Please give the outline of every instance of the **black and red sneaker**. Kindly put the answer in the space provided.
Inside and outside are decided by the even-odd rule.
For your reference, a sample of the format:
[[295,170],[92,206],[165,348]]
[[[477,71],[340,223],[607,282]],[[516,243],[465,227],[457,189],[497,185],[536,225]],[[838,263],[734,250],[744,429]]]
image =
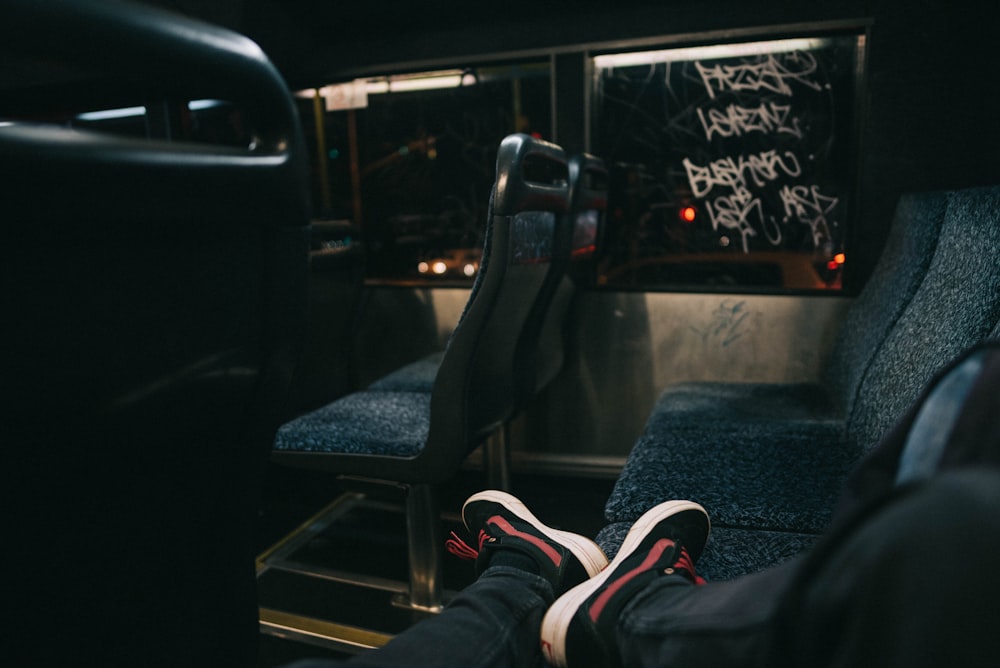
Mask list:
[[471,535],[478,537],[478,549],[473,548],[453,534],[446,544],[450,552],[464,558],[476,559],[477,574],[483,572],[498,550],[512,550],[528,557],[537,564],[540,575],[550,581],[557,597],[581,582],[594,576],[607,566],[608,561],[600,547],[591,540],[581,535],[552,528],[539,521],[518,498],[502,491],[488,490],[473,495],[463,504],[462,517]]
[[542,650],[547,661],[554,666],[615,666],[620,664],[616,641],[617,622],[625,606],[634,595],[659,577],[677,577],[694,584],[701,584],[705,581],[695,573],[694,566],[707,541],[710,530],[709,516],[703,507],[691,501],[669,501],[652,508],[637,520],[625,538],[616,557],[600,575],[584,582],[557,599],[544,616],[541,631]]

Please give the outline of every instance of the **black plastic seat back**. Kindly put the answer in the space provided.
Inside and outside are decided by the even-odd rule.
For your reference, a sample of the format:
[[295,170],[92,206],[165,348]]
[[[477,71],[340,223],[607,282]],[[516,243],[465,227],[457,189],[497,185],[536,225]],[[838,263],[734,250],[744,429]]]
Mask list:
[[[556,231],[570,205],[565,155],[560,147],[525,135],[511,135],[502,142],[498,152],[498,174],[484,257],[488,259],[442,361],[432,392],[430,430],[426,452],[430,465],[450,477],[463,458],[478,442],[510,417],[518,402],[515,374],[517,352],[523,335],[537,336],[537,332],[525,332],[524,325],[540,297],[555,251]],[[464,425],[449,417],[458,406],[466,413]]]
[[556,243],[558,264],[553,266],[542,298],[537,301],[538,315],[533,318],[533,325],[539,329],[525,338],[525,343],[532,342],[532,346],[525,345],[517,356],[522,384],[521,395],[523,401],[528,401],[552,381],[562,369],[565,360],[566,320],[575,290],[574,277],[584,273],[580,268],[589,263],[596,254],[597,246],[602,235],[607,204],[608,172],[602,160],[589,154],[578,154],[571,157],[568,162],[570,189],[570,211],[565,224],[558,229]]
[[5,321],[4,380],[10,415],[3,422],[3,443],[14,456],[5,468],[17,480],[12,545],[21,568],[13,591],[19,626],[11,631],[15,663],[38,665],[253,665],[258,632],[254,575],[254,533],[260,484],[304,322],[308,255],[308,208],[304,155],[296,113],[283,81],[257,46],[239,35],[143,7],[119,3],[5,2],[0,45],[6,63],[25,63],[45,72],[74,68],[97,89],[114,78],[116,94],[187,100],[210,97],[232,101],[255,143],[245,148],[144,139],[14,121],[0,105],[0,212],[4,247]]

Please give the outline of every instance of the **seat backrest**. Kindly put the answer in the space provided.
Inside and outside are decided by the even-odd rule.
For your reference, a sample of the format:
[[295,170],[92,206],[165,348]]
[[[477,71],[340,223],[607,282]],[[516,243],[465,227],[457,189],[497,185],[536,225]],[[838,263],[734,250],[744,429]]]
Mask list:
[[[567,160],[561,147],[520,133],[503,139],[498,151],[497,174],[480,271],[466,307],[442,360],[432,392],[430,433],[418,467],[424,477],[441,481],[454,473],[467,453],[489,432],[511,416],[517,404],[516,353],[527,345],[521,338],[531,314],[538,315],[537,304],[548,279],[559,225],[566,225],[569,200]],[[528,328],[527,336],[537,336],[539,330]]]
[[989,337],[1000,318],[1000,211],[1000,187],[985,187],[948,193],[944,221],[934,256],[920,287],[876,354],[862,381],[858,397],[848,421],[848,436],[862,448],[869,448],[878,442],[935,374],[962,351]]
[[1000,345],[998,324],[989,337],[942,367],[876,447],[867,454],[864,461],[853,469],[846,482],[835,517],[853,521],[859,508],[870,508],[873,500],[881,498],[895,486],[928,478],[945,468],[957,468],[1000,467]]
[[[304,325],[309,249],[307,171],[296,111],[281,77],[257,46],[242,36],[143,6],[120,3],[5,1],[0,40],[5,66],[54,73],[73,70],[65,85],[93,81],[92,93],[113,80],[114,105],[162,95],[163,100],[221,99],[231,101],[255,143],[244,148],[147,139],[8,120],[0,123],[0,206],[5,254],[5,341],[2,377],[9,388],[2,440],[15,455],[4,468],[18,480],[19,504],[9,510],[19,571],[12,603],[25,627],[10,630],[14,664],[196,665],[254,665],[258,631],[254,573],[255,527],[261,480]],[[71,105],[55,87],[49,99]]]
[[838,332],[829,361],[824,370],[824,380],[834,400],[844,415],[849,415],[856,400],[862,378],[880,347],[923,281],[934,254],[945,215],[946,194],[942,192],[904,195],[898,203],[886,243],[872,275],[849,309]]
[[608,173],[603,161],[593,155],[577,154],[569,158],[570,209],[567,223],[557,226],[556,249],[551,268],[529,322],[529,327],[539,328],[537,333],[528,330],[516,355],[521,388],[519,393],[522,403],[539,392],[558,375],[564,364],[567,314],[575,291],[573,276],[582,272],[574,271],[574,267],[588,263],[595,255],[598,240],[601,236],[607,203]]

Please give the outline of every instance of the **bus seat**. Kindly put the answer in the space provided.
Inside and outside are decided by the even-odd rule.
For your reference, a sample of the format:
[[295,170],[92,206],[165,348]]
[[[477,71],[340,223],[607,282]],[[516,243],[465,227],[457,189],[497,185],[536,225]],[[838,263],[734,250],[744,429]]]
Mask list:
[[[947,194],[938,192],[905,194],[898,203],[886,243],[873,274],[846,314],[819,382],[788,384],[758,383],[686,382],[666,387],[658,397],[637,448],[646,448],[645,439],[662,440],[660,434],[684,432],[685,445],[676,445],[681,453],[705,440],[719,458],[770,456],[768,476],[787,485],[788,496],[802,499],[783,511],[769,506],[759,508],[757,522],[768,523],[768,513],[791,513],[781,521],[802,531],[816,531],[825,526],[830,500],[836,494],[837,484],[858,454],[841,447],[845,439],[846,417],[855,403],[865,372],[890,331],[920,287],[932,259],[945,216]],[[811,449],[810,442],[824,445],[815,447],[813,468],[805,476],[797,469],[798,451]],[[609,506],[609,518],[630,517],[635,507],[624,508],[616,503]],[[766,441],[755,450],[742,447],[753,432]],[[711,485],[703,493],[715,488],[725,498],[737,493],[727,485]],[[796,538],[789,549],[793,549],[800,543]]]
[[923,284],[871,363],[848,421],[848,434],[852,440],[870,446],[880,439],[938,369],[964,349],[987,337],[1000,318],[1000,186],[949,192],[946,219],[936,253]]
[[[7,660],[16,665],[254,666],[259,635],[254,572],[258,503],[263,473],[304,327],[309,240],[306,156],[294,105],[282,78],[257,46],[245,37],[146,6],[118,3],[5,1],[0,41],[6,72],[25,65],[25,96],[5,90],[7,102],[25,103],[43,82],[37,116],[72,109],[81,101],[65,92],[86,83],[89,103],[122,106],[134,90],[143,102],[216,98],[232,101],[257,139],[255,146],[232,147],[120,135],[13,118],[0,108],[0,204],[3,219],[5,307],[4,379],[8,387],[2,439],[9,452],[6,515],[14,525],[6,541],[7,558],[17,567],[10,580]],[[113,81],[113,99],[98,96]]]
[[565,356],[567,317],[575,291],[574,276],[584,273],[575,269],[589,262],[596,256],[597,243],[602,233],[607,202],[608,170],[601,159],[588,154],[576,154],[569,158],[570,208],[569,219],[571,223],[562,229],[563,237],[556,244],[562,250],[559,259],[561,266],[554,266],[544,288],[544,296],[536,304],[529,325],[535,330],[529,330],[523,338],[516,357],[519,368],[518,376],[522,385],[518,395],[522,407],[554,380],[564,366]]
[[[630,455],[605,509],[610,524],[629,523],[646,509],[667,498],[691,498],[705,505],[723,528],[717,547],[708,551],[706,564],[710,571],[718,558],[718,575],[731,576],[755,570],[788,556],[827,526],[844,478],[860,456],[878,441],[934,373],[959,351],[987,337],[1000,315],[1000,266],[994,261],[1000,251],[1000,188],[984,188],[934,195],[911,196],[901,201],[887,248],[873,277],[849,312],[835,349],[841,382],[825,386],[735,386],[687,384],[664,391]],[[739,545],[744,531],[780,531],[781,537],[761,544],[760,551],[729,552],[728,544]],[[904,283],[917,287],[908,300],[892,292],[902,288],[891,281],[895,268],[903,269]],[[602,538],[611,550],[621,527],[609,526]],[[925,267],[918,275],[906,270],[912,265]],[[912,256],[915,251],[930,254],[927,260]]]
[[524,325],[546,281],[559,223],[567,219],[569,192],[566,157],[559,146],[523,135],[510,135],[499,146],[497,174],[480,271],[458,325],[443,356],[431,392],[375,390],[371,389],[348,395],[279,428],[272,456],[277,463],[405,486],[410,555],[410,605],[435,610],[440,604],[441,530],[435,484],[447,481],[456,473],[466,456],[499,428],[516,407],[515,359]]
[[818,383],[779,384],[707,382],[686,382],[668,386],[659,397],[653,412],[654,419],[705,429],[706,412],[712,414],[712,424],[741,426],[748,420],[784,423],[795,420],[818,422],[835,430],[841,429],[857,397],[863,376],[894,325],[918,290],[931,263],[944,219],[947,202],[946,192],[904,194],[898,203],[885,246],[871,277],[849,308],[838,330],[830,356],[825,365]]
[[[567,316],[575,291],[574,275],[586,275],[583,266],[595,257],[597,244],[602,232],[607,200],[607,170],[602,160],[589,154],[576,154],[568,160],[570,214],[558,220],[551,263],[528,318],[524,322],[514,357],[515,367],[514,410],[511,416],[491,437],[486,453],[487,485],[492,488],[510,489],[510,456],[507,429],[509,422],[517,412],[524,409],[558,374],[564,366]],[[444,351],[434,353],[392,372],[372,383],[368,389],[382,391],[431,392],[444,355]]]
[[[517,402],[522,405],[552,381],[562,368],[565,356],[564,350],[566,317],[574,291],[571,268],[593,258],[602,229],[607,200],[607,171],[601,159],[587,154],[577,154],[569,158],[570,213],[567,219],[571,224],[562,224],[557,228],[552,261],[545,281],[525,326],[516,356],[518,384]],[[432,392],[436,375],[444,356],[444,351],[434,353],[400,368],[376,380],[367,387],[371,390]]]
[[[996,416],[982,410],[985,401],[995,401],[996,362],[1000,359],[1000,321],[982,343],[972,346],[936,372],[909,408],[883,437],[876,456],[869,458],[863,474],[856,470],[846,481],[847,494],[841,490],[836,511],[840,517],[849,516],[870,500],[872,490],[927,477],[940,467],[980,465],[996,466],[995,455],[984,448],[982,437],[996,429]],[[760,568],[779,563],[811,547],[820,536],[775,531],[713,526],[712,549],[705,552],[699,563],[699,573],[711,580],[729,579],[747,573],[748,564]],[[631,526],[631,522],[616,522],[604,527],[597,539],[610,558],[616,553]],[[952,445],[962,444],[954,457],[935,456],[938,447],[958,433],[962,435]],[[962,423],[961,432],[956,431],[956,420]]]
[[445,355],[445,351],[438,351],[405,365],[374,381],[368,386],[367,390],[380,391],[432,392],[437,374]]

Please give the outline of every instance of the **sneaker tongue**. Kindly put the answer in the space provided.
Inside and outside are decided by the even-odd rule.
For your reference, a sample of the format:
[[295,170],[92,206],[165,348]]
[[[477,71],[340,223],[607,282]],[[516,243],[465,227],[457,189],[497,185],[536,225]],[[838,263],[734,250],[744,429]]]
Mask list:
[[692,564],[698,560],[707,541],[710,530],[710,526],[703,510],[685,509],[669,517],[665,523],[669,528],[658,535],[669,538],[678,542],[690,555]]

